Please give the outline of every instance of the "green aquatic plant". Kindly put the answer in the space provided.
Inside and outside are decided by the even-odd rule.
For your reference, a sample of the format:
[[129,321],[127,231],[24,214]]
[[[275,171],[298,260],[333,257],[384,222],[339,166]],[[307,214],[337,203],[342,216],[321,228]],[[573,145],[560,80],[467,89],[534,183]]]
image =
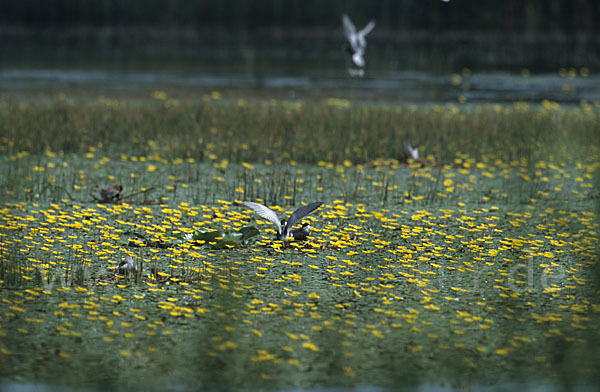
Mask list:
[[[599,302],[597,277],[600,243],[597,205],[600,151],[593,141],[599,129],[595,109],[567,110],[548,103],[539,107],[426,108],[358,107],[343,99],[302,106],[286,102],[240,104],[211,98],[201,103],[184,102],[175,109],[166,105],[94,102],[77,107],[54,103],[18,108],[4,102],[1,111],[8,134],[3,134],[0,224],[0,373],[3,379],[81,386],[102,385],[105,389],[184,385],[208,389],[221,387],[267,389],[370,385],[385,387],[426,384],[480,385],[513,382],[576,385],[597,383]],[[237,205],[250,199],[269,206],[279,216],[289,216],[300,200],[323,200],[324,204],[304,219],[312,225],[306,241],[275,242],[273,225]],[[420,133],[419,160],[397,160],[395,138],[406,130]],[[88,197],[91,190],[119,183],[128,197],[116,203],[100,203]],[[134,277],[121,269],[131,259],[138,268]],[[80,127],[72,142],[57,133],[62,126],[67,134]],[[43,146],[31,144],[35,129]],[[251,144],[256,136],[273,144]],[[24,140],[17,138],[16,129],[24,130]]]

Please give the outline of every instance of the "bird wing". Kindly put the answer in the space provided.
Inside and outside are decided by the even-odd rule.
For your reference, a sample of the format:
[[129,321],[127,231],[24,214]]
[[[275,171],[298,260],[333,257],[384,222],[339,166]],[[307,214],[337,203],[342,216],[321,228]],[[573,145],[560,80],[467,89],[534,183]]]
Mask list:
[[314,202],[301,207],[294,211],[287,221],[286,226],[284,232],[286,236],[290,233],[289,232],[295,223],[299,221],[305,217],[313,211],[318,208],[324,203],[320,202]]
[[371,20],[365,27],[358,32],[359,35],[364,37],[366,35],[375,27],[375,21]]
[[365,37],[375,26],[375,22],[374,21],[370,21],[364,28],[357,33],[359,46],[360,45],[362,48],[366,48],[367,45]]
[[418,148],[414,148],[410,143],[411,142],[405,142],[404,148],[405,150],[405,154],[408,158],[417,159],[418,159],[419,155],[418,154]]
[[278,233],[281,234],[282,232],[281,223],[278,217],[272,210],[265,206],[258,203],[250,202],[242,202],[241,204],[247,207],[255,212],[260,216],[276,225]]
[[344,14],[343,17],[344,33],[349,40],[352,41],[352,37],[356,34],[356,29],[354,25],[347,15]]

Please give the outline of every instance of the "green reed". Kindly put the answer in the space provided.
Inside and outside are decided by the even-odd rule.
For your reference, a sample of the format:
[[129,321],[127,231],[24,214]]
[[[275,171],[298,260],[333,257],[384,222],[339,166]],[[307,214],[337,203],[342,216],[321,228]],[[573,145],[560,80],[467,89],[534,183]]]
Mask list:
[[536,107],[520,104],[509,106],[483,106],[459,108],[453,105],[426,107],[352,105],[346,101],[315,104],[282,101],[246,103],[205,100],[196,102],[179,102],[168,105],[162,101],[141,103],[109,101],[75,103],[58,101],[50,103],[5,103],[0,105],[2,132],[0,147],[5,154],[12,155],[25,151],[32,154],[38,154],[49,150],[58,153],[87,153],[91,146],[99,147],[115,156],[123,154],[166,158],[193,158],[197,163],[217,158],[235,162],[294,161],[311,164],[321,161],[340,163],[347,160],[355,164],[368,162],[377,158],[402,158],[404,142],[409,140],[437,162],[453,161],[458,150],[478,159],[488,154],[504,160],[528,159],[549,154],[569,154],[581,146],[595,145],[600,133],[600,110],[589,106],[562,109],[550,103]]

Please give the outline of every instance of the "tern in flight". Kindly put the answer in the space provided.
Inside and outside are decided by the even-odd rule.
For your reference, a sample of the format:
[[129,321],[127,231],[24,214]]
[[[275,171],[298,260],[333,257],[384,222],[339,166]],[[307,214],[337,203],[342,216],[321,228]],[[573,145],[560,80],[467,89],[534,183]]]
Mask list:
[[345,48],[352,56],[352,60],[356,66],[363,68],[365,65],[364,55],[367,45],[365,37],[375,26],[375,22],[371,21],[361,30],[357,32],[356,27],[345,13],[343,16],[344,33],[349,42]]
[[281,221],[275,213],[267,207],[258,203],[250,202],[242,202],[241,204],[247,207],[255,212],[263,218],[276,225],[277,231],[276,240],[285,240],[292,235],[295,240],[304,240],[310,233],[310,224],[305,224],[300,228],[292,230],[293,225],[301,220],[322,205],[322,202],[316,202],[308,204],[299,208],[293,212],[287,221]]

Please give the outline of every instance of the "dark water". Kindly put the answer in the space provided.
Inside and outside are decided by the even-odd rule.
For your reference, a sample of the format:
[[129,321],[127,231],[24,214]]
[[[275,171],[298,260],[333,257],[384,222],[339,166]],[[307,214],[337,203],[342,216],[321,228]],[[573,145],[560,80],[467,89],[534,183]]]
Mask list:
[[600,100],[600,76],[589,76],[585,78],[567,79],[558,75],[544,74],[527,77],[506,73],[480,73],[461,78],[462,84],[453,85],[451,75],[436,75],[424,72],[371,72],[361,79],[352,79],[343,75],[343,70],[339,77],[269,75],[265,76],[233,74],[210,74],[196,73],[182,74],[163,72],[119,72],[103,70],[67,70],[45,69],[37,70],[9,69],[0,71],[0,78],[4,94],[25,94],[40,91],[82,89],[103,94],[131,92],[138,93],[155,90],[210,90],[236,90],[260,96],[272,94],[289,98],[304,97],[308,95],[347,97],[363,100],[377,100],[411,102],[417,103],[466,101],[473,103],[508,103],[518,101],[538,102],[547,99],[564,103],[578,103],[583,100],[591,102]]
[[162,34],[149,32],[129,34],[79,32],[66,34],[5,34],[0,37],[0,94],[6,97],[74,91],[95,95],[110,94],[145,95],[155,90],[164,90],[176,96],[214,90],[247,96],[284,98],[339,97],[367,101],[371,100],[413,103],[449,102],[492,103],[507,103],[517,101],[539,102],[546,99],[567,103],[600,101],[600,42],[594,39],[555,37],[534,37],[514,35],[509,37],[415,34],[375,34],[369,42],[364,78],[350,77],[351,62],[342,49],[344,39],[341,32],[298,32],[294,34],[273,33],[235,36],[224,33]]

